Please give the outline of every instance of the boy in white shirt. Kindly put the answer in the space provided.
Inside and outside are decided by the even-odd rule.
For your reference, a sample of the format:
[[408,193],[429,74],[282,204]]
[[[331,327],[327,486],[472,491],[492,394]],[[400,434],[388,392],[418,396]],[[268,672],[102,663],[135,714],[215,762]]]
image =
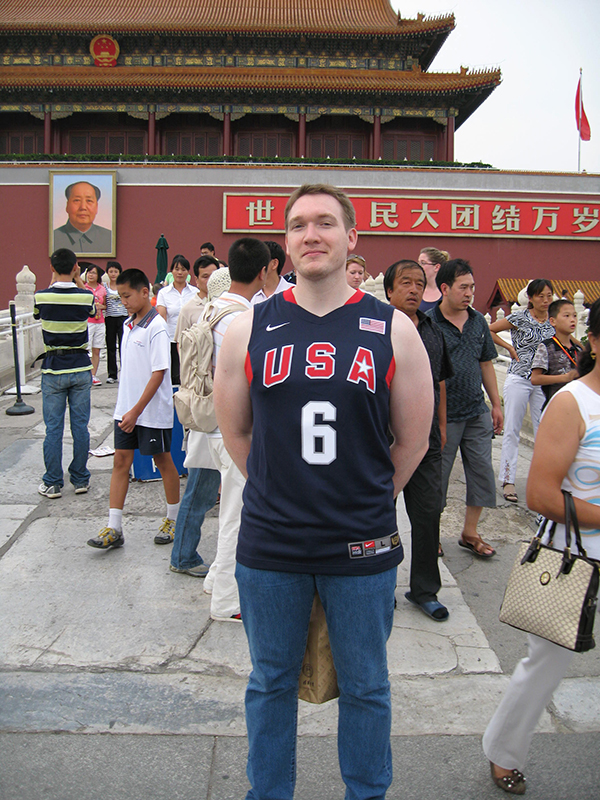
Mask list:
[[177,514],[179,507],[179,476],[170,454],[173,422],[173,402],[170,375],[170,342],[166,323],[149,301],[149,280],[140,269],[127,269],[116,279],[121,301],[130,315],[124,324],[121,354],[122,363],[117,402],[114,414],[115,424],[115,455],[110,487],[110,504],[108,525],[86,544],[103,550],[123,546],[122,515],[135,448],[142,454],[152,456],[162,478],[167,502],[167,513],[154,540],[156,544],[168,544],[173,541]]

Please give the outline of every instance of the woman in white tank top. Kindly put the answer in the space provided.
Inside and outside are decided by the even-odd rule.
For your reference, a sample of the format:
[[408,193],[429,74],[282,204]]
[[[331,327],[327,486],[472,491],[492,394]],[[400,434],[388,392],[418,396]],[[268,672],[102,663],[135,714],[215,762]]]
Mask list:
[[[581,378],[567,385],[556,394],[548,405],[539,427],[527,485],[527,501],[530,508],[559,523],[564,523],[564,502],[561,489],[572,491],[582,536],[582,543],[589,557],[600,561],[600,299],[590,309],[588,344],[581,356],[578,368]],[[483,749],[491,764],[492,780],[507,793],[524,794],[526,784],[522,771],[537,721],[566,672],[575,653],[536,636],[528,635],[528,656],[517,665],[505,695],[488,726],[483,738]],[[554,539],[554,547],[564,548],[564,525],[559,524]]]

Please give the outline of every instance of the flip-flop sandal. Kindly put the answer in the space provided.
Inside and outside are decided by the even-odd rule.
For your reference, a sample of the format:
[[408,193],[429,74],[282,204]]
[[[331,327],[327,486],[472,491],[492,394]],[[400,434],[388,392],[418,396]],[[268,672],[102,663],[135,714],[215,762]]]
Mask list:
[[503,490],[507,487],[512,487],[512,490],[508,491],[503,491],[503,497],[507,501],[513,503],[518,503],[518,496],[514,489],[514,484],[506,484],[503,486]]
[[[465,541],[460,537],[457,544],[462,547],[471,551],[475,555],[481,558],[490,558],[496,554],[496,550],[492,548],[491,552],[480,552],[473,543]],[[486,544],[482,539],[479,538],[475,544],[480,545],[486,546],[487,542]],[[491,545],[487,545],[489,547]]]
[[438,549],[438,558],[445,556],[444,555],[444,551],[441,544],[439,544]]
[[405,597],[410,603],[424,612],[429,617],[435,621],[440,622],[445,621],[450,616],[447,608],[437,600],[427,601],[423,603],[418,603],[412,596],[410,592],[406,592]]

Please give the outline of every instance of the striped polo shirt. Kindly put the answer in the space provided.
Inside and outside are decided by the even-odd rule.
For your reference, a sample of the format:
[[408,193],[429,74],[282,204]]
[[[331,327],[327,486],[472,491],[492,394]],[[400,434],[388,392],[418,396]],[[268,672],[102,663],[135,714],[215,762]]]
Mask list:
[[34,318],[41,320],[45,354],[42,364],[42,373],[61,374],[91,370],[91,363],[87,348],[88,344],[87,322],[89,317],[95,314],[94,296],[90,291],[78,288],[72,281],[58,281],[48,288],[34,294]]

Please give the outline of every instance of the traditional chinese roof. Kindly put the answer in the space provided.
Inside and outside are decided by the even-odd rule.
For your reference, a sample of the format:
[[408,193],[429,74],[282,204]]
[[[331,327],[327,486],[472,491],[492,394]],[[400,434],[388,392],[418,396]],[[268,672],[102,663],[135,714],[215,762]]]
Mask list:
[[0,15],[0,32],[66,32],[119,34],[128,33],[226,33],[267,34],[290,33],[346,34],[410,36],[443,33],[448,34],[454,27],[454,15],[427,18],[420,14],[416,20],[403,20],[392,8],[388,0],[332,0],[305,2],[294,0],[132,0],[126,3],[121,0],[94,0],[93,4],[76,0],[3,0]]
[[[555,295],[560,297],[565,289],[568,299],[572,301],[574,294],[577,290],[583,292],[585,304],[590,304],[600,297],[600,281],[573,280],[560,278],[552,280]],[[487,306],[489,308],[504,302],[512,304],[518,302],[518,295],[529,283],[529,279],[512,279],[502,278],[497,281]]]
[[28,88],[63,90],[84,89],[117,90],[130,88],[192,90],[204,89],[264,91],[282,89],[310,91],[393,92],[430,95],[434,93],[446,94],[458,91],[496,86],[500,81],[500,70],[468,72],[465,68],[458,73],[428,73],[417,70],[412,71],[328,69],[304,69],[264,68],[256,69],[228,67],[122,67],[111,69],[100,69],[93,67],[0,67],[0,88],[20,90]]

